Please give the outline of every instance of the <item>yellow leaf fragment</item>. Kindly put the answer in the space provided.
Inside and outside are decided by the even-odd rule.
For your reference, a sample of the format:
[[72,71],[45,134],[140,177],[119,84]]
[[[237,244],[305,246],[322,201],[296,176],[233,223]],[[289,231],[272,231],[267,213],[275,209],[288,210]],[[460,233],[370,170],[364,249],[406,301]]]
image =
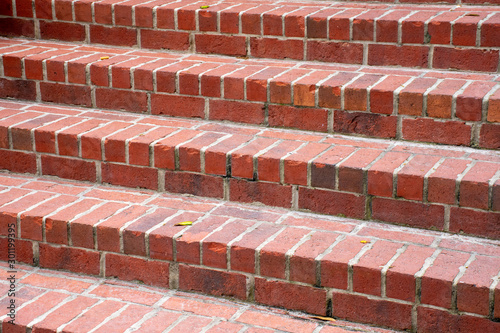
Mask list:
[[202,9],[206,9],[210,7],[209,5],[203,5],[199,7]]
[[104,60],[109,59],[109,56],[104,56],[99,58],[101,59],[99,60]]
[[371,242],[364,240],[361,240],[363,241],[359,241],[364,244],[369,243]]
[[175,224],[175,226],[188,226],[193,224],[193,222],[191,221],[186,221],[182,222]]
[[336,320],[330,317],[315,316],[311,316],[310,318],[324,321],[328,321],[335,322]]

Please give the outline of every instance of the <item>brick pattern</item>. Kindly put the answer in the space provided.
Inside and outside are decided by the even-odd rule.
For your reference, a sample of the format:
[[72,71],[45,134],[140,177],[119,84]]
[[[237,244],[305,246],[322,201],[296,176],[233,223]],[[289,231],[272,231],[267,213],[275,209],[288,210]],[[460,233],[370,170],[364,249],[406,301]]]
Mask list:
[[[9,317],[2,316],[2,329],[9,332],[56,332],[59,327],[63,331],[79,332],[95,330],[97,332],[121,332],[131,328],[136,332],[161,332],[165,330],[182,332],[187,330],[193,332],[236,332],[242,330],[249,332],[271,332],[275,330],[294,330],[298,329],[302,332],[312,332],[317,329],[326,332],[350,332],[354,329],[360,332],[373,332],[374,327],[337,320],[333,325],[309,318],[308,314],[296,312],[287,314],[280,310],[261,306],[238,303],[213,297],[141,286],[136,284],[96,278],[68,273],[51,272],[19,264],[16,274],[16,286],[18,290],[16,298],[17,309],[15,324],[8,324]],[[1,264],[0,275],[6,278],[9,274],[7,265]],[[1,282],[0,287],[8,291],[8,282]],[[376,327],[377,332],[384,333],[392,331]]]
[[[499,44],[498,40],[500,11],[497,6],[479,7],[457,7],[449,0],[447,5],[425,8],[410,5],[382,4],[366,4],[362,7],[349,3],[331,4],[271,2],[243,4],[231,0],[214,2],[209,8],[200,8],[200,3],[195,0],[158,2],[149,0],[98,2],[34,0],[16,3],[16,13],[7,11],[2,14],[7,16],[1,34],[7,36],[22,36],[76,42],[86,42],[119,46],[137,46],[150,49],[164,49],[236,56],[247,56],[279,59],[314,60],[343,63],[483,71],[496,72],[499,64]],[[492,0],[470,0],[475,4],[490,4]],[[468,2],[456,0],[457,4]],[[40,28],[36,33],[35,25]]]
[[[498,302],[489,296],[495,290],[500,272],[498,241],[453,236],[429,231],[370,223],[360,224],[355,220],[319,216],[273,208],[259,208],[209,199],[189,198],[148,191],[130,190],[17,175],[0,175],[1,197],[0,210],[3,217],[14,217],[11,230],[1,230],[0,245],[7,247],[7,236],[10,232],[21,236],[16,239],[17,260],[31,264],[35,262],[42,268],[59,269],[128,281],[140,281],[151,286],[200,292],[216,296],[224,296],[326,316],[334,316],[371,324],[406,330],[433,325],[434,320],[420,315],[422,311],[463,311],[480,321],[489,331],[497,327]],[[67,322],[69,313],[59,309],[60,304],[73,301],[67,293],[84,293],[86,306],[71,311],[86,311],[85,323],[74,322],[69,325],[96,325],[120,309],[128,313],[120,301],[139,305],[126,320],[107,321],[105,325],[143,325],[152,320],[146,313],[166,309],[173,311],[186,310],[201,316],[214,315],[206,306],[207,298],[191,300],[146,287],[129,289],[121,282],[105,283],[92,277],[74,278],[67,274],[60,276],[44,270],[35,272],[27,265],[17,271],[24,274],[17,287],[41,289],[44,296],[29,299],[30,303],[47,298],[42,307],[29,307],[29,319],[19,320],[19,324],[34,328],[39,324],[57,327]],[[249,317],[239,323],[259,325],[255,314],[232,309],[223,301],[215,306],[217,315],[233,320]],[[32,228],[30,221],[39,214],[42,239],[26,230]],[[53,314],[60,313],[64,318],[39,321],[33,320],[55,307]],[[86,203],[86,210],[75,210],[75,203],[62,197],[72,198]],[[90,236],[90,247],[81,247],[77,240]],[[48,288],[63,290],[64,294],[58,295],[43,291]],[[188,219],[193,222],[193,226],[174,226]],[[39,251],[24,253],[25,243]],[[78,228],[85,220],[90,229]],[[242,256],[256,259],[247,261],[242,265]],[[22,307],[17,310],[21,317],[25,316]],[[101,301],[112,294],[113,300]],[[60,227],[54,228],[54,221],[58,221]],[[454,314],[449,320],[457,320]],[[417,320],[411,320],[418,313]]]
[[189,117],[324,132],[335,132],[385,138],[394,138],[407,140],[498,149],[500,144],[496,136],[499,127],[498,106],[500,97],[495,75],[486,74],[456,73],[443,79],[443,72],[399,70],[388,72],[385,68],[333,65],[318,66],[306,63],[285,61],[269,63],[233,57],[208,57],[177,53],[147,53],[131,50],[72,45],[56,45],[46,42],[33,42],[17,39],[4,39],[0,45],[3,63],[3,75],[0,80],[3,87],[0,97],[31,100],[169,116]]
[[110,112],[100,113],[83,109],[54,108],[36,104],[15,105],[5,102],[1,110],[0,130],[2,142],[0,168],[16,172],[36,173],[70,179],[211,197],[246,203],[262,203],[266,205],[365,219],[370,218],[385,222],[482,236],[497,239],[500,235],[496,226],[499,215],[497,193],[500,164],[494,151],[473,154],[475,150],[459,150],[381,141],[373,141],[330,135],[315,135],[254,127],[228,127],[200,121],[137,115]]

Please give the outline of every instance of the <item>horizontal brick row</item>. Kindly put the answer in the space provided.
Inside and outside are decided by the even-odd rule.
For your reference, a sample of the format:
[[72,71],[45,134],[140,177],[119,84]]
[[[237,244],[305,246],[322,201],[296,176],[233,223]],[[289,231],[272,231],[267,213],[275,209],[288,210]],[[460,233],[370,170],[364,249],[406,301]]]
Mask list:
[[[351,328],[361,332],[371,332],[372,327],[339,320],[332,325],[311,318],[305,314],[296,312],[292,315],[286,315],[281,311],[254,305],[250,306],[245,304],[189,293],[149,287],[145,288],[136,284],[104,280],[67,273],[62,274],[53,271],[41,270],[20,264],[16,273],[16,314],[14,324],[10,324],[11,317],[2,317],[2,327],[4,332],[57,332],[58,327],[66,332],[84,331],[109,332],[123,332],[130,328],[137,332],[161,332],[165,330],[199,332],[236,332],[243,329],[249,332],[261,332],[272,331],[276,329],[299,330],[303,332],[351,332]],[[1,265],[0,275],[4,278],[0,286],[4,290],[9,290],[9,285],[6,280],[11,274],[8,267]],[[111,267],[115,263],[116,257],[112,255],[106,255]],[[190,270],[182,266],[179,274],[183,277]],[[5,295],[0,302],[8,306],[9,298]],[[143,262],[129,258],[134,265]]]
[[500,164],[496,152],[478,152],[470,150],[399,144],[386,141],[371,141],[339,136],[321,135],[247,127],[228,126],[200,121],[186,121],[169,118],[127,115],[117,112],[98,113],[84,109],[65,109],[46,106],[4,102],[0,124],[0,168],[16,172],[49,175],[63,178],[219,198],[239,202],[259,202],[268,205],[364,219],[368,218],[391,223],[499,238],[498,223],[500,207]]
[[[329,315],[403,330],[437,325],[431,318],[437,314],[443,315],[456,325],[464,325],[472,317],[489,332],[497,328],[498,309],[500,262],[497,241],[451,236],[430,231],[384,226],[373,223],[360,224],[355,220],[329,218],[271,208],[258,208],[207,199],[179,197],[170,195],[4,174],[0,176],[0,210],[3,223],[0,241],[2,248],[7,248],[7,234],[16,234],[16,258],[19,262],[38,263],[41,267],[116,278],[127,281],[137,280],[149,285],[201,292],[218,296],[225,296],[322,315]],[[174,226],[185,220],[193,221],[192,226]],[[7,260],[7,251],[2,251],[0,259]],[[86,289],[72,283],[67,287]],[[462,316],[448,314],[458,310]],[[355,309],[348,305],[355,302]],[[419,320],[412,322],[412,315]]]
[[[200,3],[195,1],[166,3],[153,1],[148,3],[116,1],[88,2],[76,1],[72,2],[44,0],[36,3],[35,8],[41,8],[36,20],[22,16],[0,18],[3,22],[0,34],[11,37],[15,36],[131,47],[138,47],[146,49],[192,51],[199,53],[261,58],[288,59],[382,66],[400,66],[418,68],[451,69],[491,72],[497,72],[499,67],[499,55],[500,7],[438,7],[427,10],[417,7],[406,7],[402,5],[372,5],[373,8],[345,8],[348,4],[337,3],[330,6],[299,6],[295,4],[244,4],[229,2],[216,2],[206,10],[200,9]],[[55,9],[50,10],[51,3]]]
[[303,63],[277,62],[272,63],[224,57],[204,57],[171,53],[144,53],[139,51],[68,45],[55,46],[49,43],[2,39],[1,44],[3,76],[0,80],[3,88],[0,97],[52,102],[160,115],[191,117],[326,132],[336,132],[369,136],[500,149],[500,91],[493,75],[462,73],[445,76],[439,72],[377,69],[336,65],[332,67]]

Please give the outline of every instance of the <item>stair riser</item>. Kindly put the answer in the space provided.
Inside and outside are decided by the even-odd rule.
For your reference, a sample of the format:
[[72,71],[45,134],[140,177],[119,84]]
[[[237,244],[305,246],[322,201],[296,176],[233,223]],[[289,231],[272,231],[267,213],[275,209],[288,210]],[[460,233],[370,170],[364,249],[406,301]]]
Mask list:
[[[218,127],[195,122],[180,124],[163,122],[165,126],[184,126],[184,129],[154,126],[160,119],[128,116],[121,119],[119,112],[108,116],[120,121],[89,118],[75,114],[70,116],[45,112],[42,107],[32,106],[26,111],[4,109],[6,118],[1,124],[0,168],[16,172],[56,176],[62,178],[197,195],[241,202],[259,202],[267,205],[363,219],[372,219],[422,228],[458,232],[498,239],[499,199],[498,163],[494,156],[474,154],[466,157],[469,152],[457,150],[447,158],[441,158],[417,147],[403,147],[357,141],[338,140],[316,136],[291,138],[283,140],[278,137],[267,136],[265,132],[256,136],[258,130],[249,128],[235,129]],[[474,162],[473,157],[484,160]]]
[[[374,4],[359,9],[353,4],[336,4],[325,8],[325,3],[301,6],[263,5],[257,3],[239,8],[230,3],[222,3],[206,10],[200,10],[200,3],[168,4],[154,2],[138,6],[103,3],[54,1],[45,0],[34,3],[37,18],[32,20],[33,14],[30,2],[22,3],[30,8],[17,8],[17,18],[6,18],[2,34],[8,36],[21,36],[132,47],[137,46],[147,49],[166,49],[262,58],[282,58],[356,64],[466,70],[497,72],[499,67],[499,40],[495,37],[500,31],[500,16],[478,7],[472,8],[438,7],[425,10],[421,7],[398,7],[391,4]],[[12,15],[11,11],[4,10],[4,15]],[[54,11],[57,21],[51,16]]]
[[[22,178],[16,179],[1,177],[0,184],[11,187],[0,208],[2,221],[0,247],[7,248],[7,226],[17,224],[16,255],[18,261],[46,268],[117,278],[128,281],[137,280],[149,285],[201,292],[218,296],[228,296],[249,301],[322,315],[329,315],[403,330],[436,325],[426,316],[411,319],[416,312],[445,315],[450,308],[466,312],[460,318],[450,315],[448,319],[460,327],[473,318],[469,314],[480,315],[474,319],[493,333],[499,324],[488,319],[498,316],[498,303],[493,304],[490,293],[500,294],[500,290],[490,278],[499,274],[496,245],[479,246],[472,242],[456,243],[441,239],[439,234],[420,235],[407,232],[388,230],[381,235],[372,232],[369,224],[357,229],[351,221],[320,220],[284,211],[235,207],[217,201],[181,198],[142,192],[123,191],[107,188],[91,188],[82,184],[60,183]],[[181,227],[172,226],[188,218],[194,222],[193,226]],[[312,225],[328,225],[330,231],[313,230]],[[2,251],[1,260],[6,260],[7,251]],[[439,244],[438,248],[429,247],[430,243]],[[87,248],[78,245],[91,244]],[[479,268],[480,280],[476,275]]]

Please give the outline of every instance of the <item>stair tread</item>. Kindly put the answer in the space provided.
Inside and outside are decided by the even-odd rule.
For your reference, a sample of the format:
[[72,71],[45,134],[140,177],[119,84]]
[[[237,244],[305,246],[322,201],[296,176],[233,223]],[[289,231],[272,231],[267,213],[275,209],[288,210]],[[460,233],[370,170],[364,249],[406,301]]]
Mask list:
[[[500,269],[500,242],[478,238],[380,224],[290,211],[277,208],[259,207],[210,199],[127,189],[114,186],[95,185],[30,176],[1,173],[0,178],[1,201],[0,212],[9,224],[19,219],[20,238],[16,239],[17,260],[21,262],[38,262],[41,268],[70,270],[77,273],[113,277],[126,281],[139,280],[147,285],[175,288],[246,300],[253,294],[257,303],[322,315],[328,314],[324,304],[329,291],[333,293],[333,316],[402,330],[411,328],[411,305],[419,298],[419,311],[435,311],[447,317],[447,309],[458,309],[463,314],[461,320],[474,320],[497,325],[485,318],[498,315],[498,301],[493,306],[490,291],[498,295],[500,288],[496,283]],[[364,314],[376,308],[387,306],[397,312],[375,313],[366,318]],[[418,325],[433,325],[424,314]],[[188,219],[192,220],[192,226],[173,226]],[[348,310],[351,302],[356,302],[356,313]],[[420,287],[416,290],[416,279],[421,275]],[[245,281],[252,275],[256,281],[249,284]],[[340,301],[353,293],[354,299]],[[3,235],[0,240],[6,246],[7,238]],[[297,296],[293,301],[288,298],[289,294]],[[452,288],[458,296],[452,299]],[[222,281],[213,284],[206,281]],[[34,252],[33,242],[38,250]]]
[[[497,75],[462,72],[447,73],[443,71],[395,69],[383,67],[339,65],[271,60],[246,59],[231,57],[160,52],[148,52],[137,50],[1,38],[0,43],[3,51],[4,78],[0,79],[4,87],[1,97],[35,100],[152,114],[200,118],[324,132],[335,132],[358,135],[498,149],[500,92]],[[47,81],[37,82],[44,77]]]
[[[351,331],[388,333],[396,331],[339,320],[329,323],[325,323],[314,319],[304,313],[276,309],[192,293],[162,289],[114,280],[60,272],[17,264],[15,268],[16,302],[16,313],[15,324],[17,329],[29,327],[34,331],[55,332],[62,326],[65,332],[81,332],[83,326],[89,331],[95,328],[100,332],[141,332],[162,332],[167,329],[195,332],[236,332],[244,328],[261,332],[314,332],[353,332]],[[5,281],[13,272],[3,262],[0,266],[0,274]],[[3,316],[3,330],[9,329],[8,322],[12,318]],[[1,285],[5,290],[9,289],[8,283],[4,281]],[[108,318],[100,316],[103,312]]]

